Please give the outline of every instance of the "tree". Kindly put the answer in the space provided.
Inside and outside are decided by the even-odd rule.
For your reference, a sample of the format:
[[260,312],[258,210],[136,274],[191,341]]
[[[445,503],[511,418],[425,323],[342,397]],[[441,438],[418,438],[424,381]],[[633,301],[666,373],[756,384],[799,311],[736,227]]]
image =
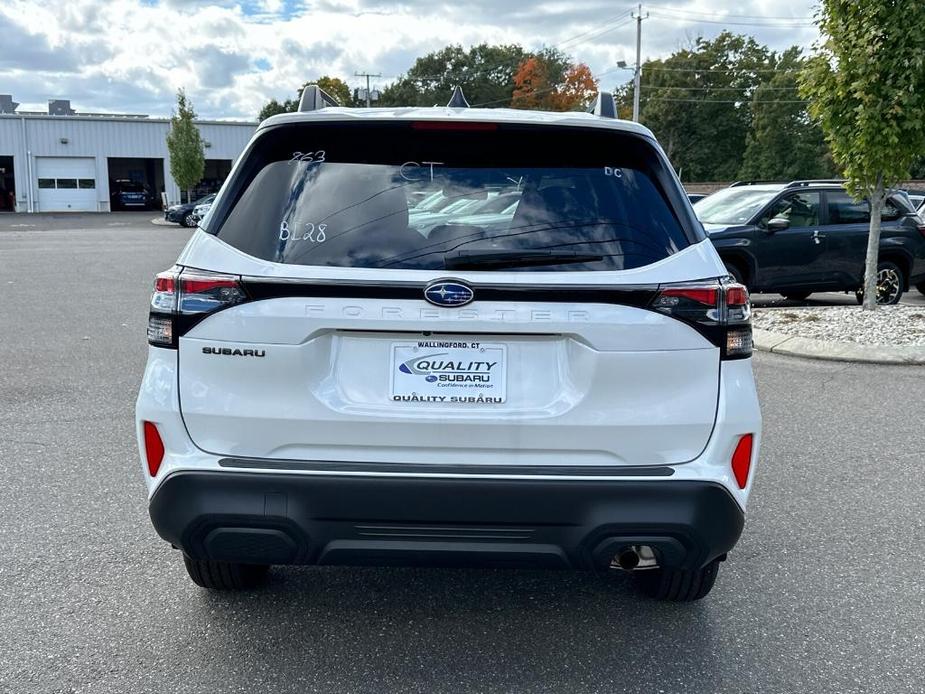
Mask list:
[[792,47],[778,56],[771,56],[775,71],[758,85],[752,94],[750,128],[747,135],[743,161],[737,177],[748,180],[785,180],[823,178],[835,176],[835,169],[821,130],[810,118],[806,105],[799,100],[797,75],[803,64],[798,47]]
[[565,74],[563,84],[554,94],[554,110],[561,111],[570,111],[584,109],[592,102],[598,91],[598,80],[594,78],[589,66],[583,63],[577,63],[570,66]]
[[295,111],[298,105],[291,100],[288,100],[281,102],[274,98],[263,106],[258,114],[258,121],[262,121],[272,116]]
[[503,105],[509,104],[514,87],[514,75],[518,68],[529,55],[517,44],[503,45],[480,44],[465,50],[461,45],[452,45],[418,58],[406,74],[383,90],[379,104],[385,106],[429,106],[446,104],[455,86],[461,86],[470,104]]
[[[323,76],[314,82],[317,86],[334,98],[341,106],[349,106],[353,105],[353,99],[351,91],[348,85],[338,77]],[[310,82],[303,85],[299,92],[298,100],[300,100],[305,87],[312,83]]]
[[514,77],[514,88],[510,104],[512,108],[563,111],[576,110],[587,106],[593,99],[597,91],[597,81],[586,64],[565,62],[564,67],[558,60],[558,54],[541,54],[530,57],[521,64]]
[[815,53],[800,78],[801,93],[811,100],[810,112],[819,122],[836,161],[843,171],[850,191],[858,198],[867,197],[871,212],[865,272],[863,308],[870,311],[876,308],[881,209],[890,188],[908,176],[911,168],[925,150],[925,31],[925,4],[920,0],[823,0],[817,22],[822,36]]
[[546,64],[539,57],[531,56],[520,65],[514,77],[514,87],[510,104],[512,108],[536,110],[545,109],[552,96],[551,91],[555,88],[551,86]]
[[[733,180],[741,167],[751,120],[751,98],[766,70],[773,68],[771,51],[750,37],[723,32],[711,41],[697,38],[689,48],[679,50],[666,59],[646,62],[643,66],[640,121],[655,132],[675,166],[681,169],[685,181]],[[620,95],[632,103],[633,91],[629,86]]]
[[258,122],[275,115],[297,111],[304,89],[309,85],[314,84],[333,97],[343,106],[354,106],[354,100],[348,85],[339,78],[325,75],[303,84],[297,91],[296,99],[287,99],[281,102],[274,98],[265,104],[258,114]]
[[191,190],[201,181],[205,167],[204,149],[201,135],[195,123],[196,114],[182,87],[177,93],[177,109],[171,118],[169,131],[166,140],[167,147],[170,155],[170,173],[180,189],[187,191],[187,202],[191,202]]

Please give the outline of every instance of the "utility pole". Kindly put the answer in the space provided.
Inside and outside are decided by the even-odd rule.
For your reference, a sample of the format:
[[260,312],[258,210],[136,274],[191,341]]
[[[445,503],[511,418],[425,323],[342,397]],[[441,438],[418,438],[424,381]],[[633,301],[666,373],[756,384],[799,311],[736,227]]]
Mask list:
[[369,73],[355,72],[355,76],[360,77],[366,77],[366,108],[371,108],[371,102],[370,79],[372,77],[380,78],[382,76],[381,73],[377,73],[373,74]]
[[638,11],[635,16],[637,26],[636,47],[636,59],[634,79],[633,121],[638,122],[639,120],[641,77],[641,46],[642,20],[648,18],[648,13],[646,13],[645,18],[642,14],[642,4],[638,4]]

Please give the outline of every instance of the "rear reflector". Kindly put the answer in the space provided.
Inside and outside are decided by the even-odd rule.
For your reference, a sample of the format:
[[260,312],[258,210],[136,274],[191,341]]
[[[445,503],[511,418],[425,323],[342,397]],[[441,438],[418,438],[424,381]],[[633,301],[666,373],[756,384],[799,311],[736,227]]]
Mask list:
[[152,422],[144,421],[143,428],[145,452],[149,474],[153,477],[157,475],[163,458],[164,450],[164,446],[156,426]]
[[747,434],[742,436],[737,445],[731,460],[731,467],[737,483],[740,489],[744,489],[747,485],[752,455],[753,434]]

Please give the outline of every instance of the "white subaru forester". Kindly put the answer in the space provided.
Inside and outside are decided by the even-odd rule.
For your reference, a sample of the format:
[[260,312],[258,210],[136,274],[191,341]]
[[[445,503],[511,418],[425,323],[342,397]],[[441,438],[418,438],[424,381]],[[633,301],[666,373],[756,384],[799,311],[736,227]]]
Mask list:
[[719,566],[740,535],[760,441],[761,420],[751,366],[750,305],[747,290],[729,278],[665,156],[647,128],[614,118],[613,97],[602,93],[589,114],[470,109],[459,91],[446,108],[340,109],[317,87],[307,88],[299,112],[264,120],[175,266],[156,277],[148,328],[149,356],[137,403],[137,433],[154,527],[183,554],[190,577],[200,586],[217,589],[253,587],[273,564],[515,566],[632,571],[649,596],[672,600],[696,600],[710,592]]

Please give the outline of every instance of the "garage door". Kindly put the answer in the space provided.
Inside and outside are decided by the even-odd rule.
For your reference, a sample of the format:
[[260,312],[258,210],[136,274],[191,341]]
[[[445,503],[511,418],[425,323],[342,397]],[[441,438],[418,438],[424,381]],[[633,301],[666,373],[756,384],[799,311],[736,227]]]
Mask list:
[[95,158],[59,157],[36,157],[36,165],[39,211],[45,212],[58,211],[98,211]]

